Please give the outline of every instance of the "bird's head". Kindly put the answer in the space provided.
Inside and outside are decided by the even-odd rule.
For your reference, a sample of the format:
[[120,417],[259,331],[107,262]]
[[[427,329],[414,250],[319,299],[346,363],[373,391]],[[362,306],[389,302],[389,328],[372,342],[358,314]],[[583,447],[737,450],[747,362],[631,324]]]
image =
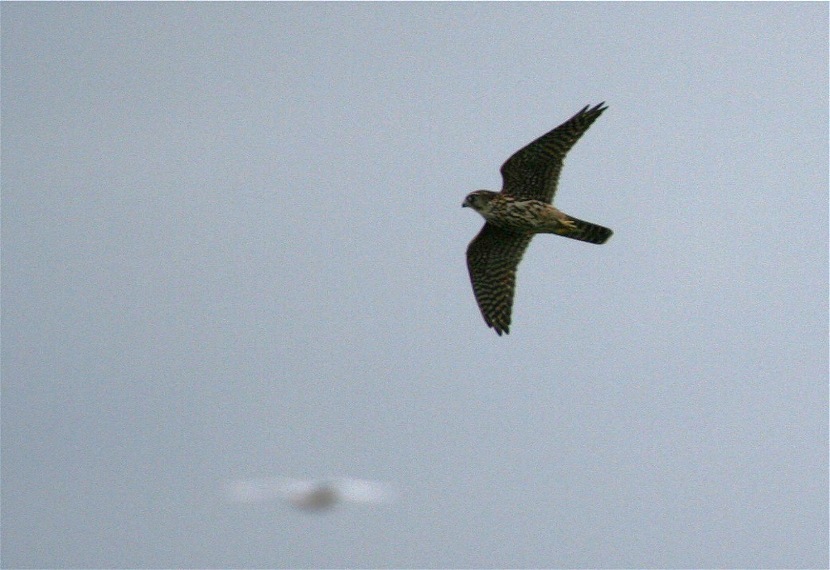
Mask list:
[[477,190],[467,195],[461,207],[470,207],[479,212],[481,212],[486,209],[493,197],[497,196],[497,193],[489,190]]

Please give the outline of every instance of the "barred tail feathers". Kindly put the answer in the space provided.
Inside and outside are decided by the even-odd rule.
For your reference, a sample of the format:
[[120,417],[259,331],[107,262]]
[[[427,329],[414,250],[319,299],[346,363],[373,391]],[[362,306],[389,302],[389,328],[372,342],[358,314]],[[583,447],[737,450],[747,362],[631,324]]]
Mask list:
[[603,244],[612,236],[613,232],[612,230],[602,226],[581,220],[568,216],[568,220],[574,224],[575,228],[564,231],[561,235],[577,240],[595,244]]

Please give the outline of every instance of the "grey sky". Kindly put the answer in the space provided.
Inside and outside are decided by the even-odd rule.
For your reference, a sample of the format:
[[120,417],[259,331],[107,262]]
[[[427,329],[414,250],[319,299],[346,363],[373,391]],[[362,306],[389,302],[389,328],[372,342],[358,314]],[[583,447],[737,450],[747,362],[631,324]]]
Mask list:
[[[828,567],[828,7],[827,3],[463,4],[23,4],[3,2],[2,9],[2,559],[3,567]],[[536,237],[521,266],[511,335],[499,338],[482,322],[465,272],[464,250],[481,225],[480,216],[459,206],[469,190],[500,187],[499,166],[512,152],[592,102],[610,106],[569,155],[556,201],[568,213],[615,229],[612,240],[600,247],[551,236]],[[297,512],[280,503],[235,504],[222,491],[235,478],[273,477],[357,477],[395,484],[397,501],[388,505],[346,505],[320,516]]]

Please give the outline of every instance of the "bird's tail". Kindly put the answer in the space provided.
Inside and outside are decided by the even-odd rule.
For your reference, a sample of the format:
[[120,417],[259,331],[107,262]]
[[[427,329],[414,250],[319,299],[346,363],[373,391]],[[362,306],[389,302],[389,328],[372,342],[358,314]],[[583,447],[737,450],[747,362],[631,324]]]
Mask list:
[[569,222],[573,223],[573,227],[564,229],[559,235],[586,242],[596,244],[604,244],[613,234],[612,230],[602,226],[567,216]]

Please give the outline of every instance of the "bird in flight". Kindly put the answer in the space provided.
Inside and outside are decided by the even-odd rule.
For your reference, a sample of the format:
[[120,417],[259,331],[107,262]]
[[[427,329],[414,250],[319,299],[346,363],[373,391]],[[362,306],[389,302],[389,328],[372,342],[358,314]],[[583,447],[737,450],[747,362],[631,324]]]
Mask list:
[[466,196],[462,206],[472,208],[484,217],[486,223],[469,245],[467,251],[467,263],[474,293],[485,322],[499,334],[509,334],[517,268],[533,236],[538,233],[551,233],[595,244],[605,243],[613,233],[610,229],[574,218],[560,211],[552,205],[565,155],[607,107],[602,103],[593,107],[587,106],[565,122],[514,153],[501,167],[503,185],[500,193],[487,190],[477,190]]
[[284,499],[292,506],[298,509],[308,511],[322,511],[330,509],[339,503],[349,502],[354,503],[377,504],[388,502],[392,499],[389,487],[379,482],[366,480],[343,478],[327,480],[307,480],[270,477],[272,478],[242,479],[233,481],[228,488],[229,498],[235,502],[250,503],[269,501],[275,499]]

